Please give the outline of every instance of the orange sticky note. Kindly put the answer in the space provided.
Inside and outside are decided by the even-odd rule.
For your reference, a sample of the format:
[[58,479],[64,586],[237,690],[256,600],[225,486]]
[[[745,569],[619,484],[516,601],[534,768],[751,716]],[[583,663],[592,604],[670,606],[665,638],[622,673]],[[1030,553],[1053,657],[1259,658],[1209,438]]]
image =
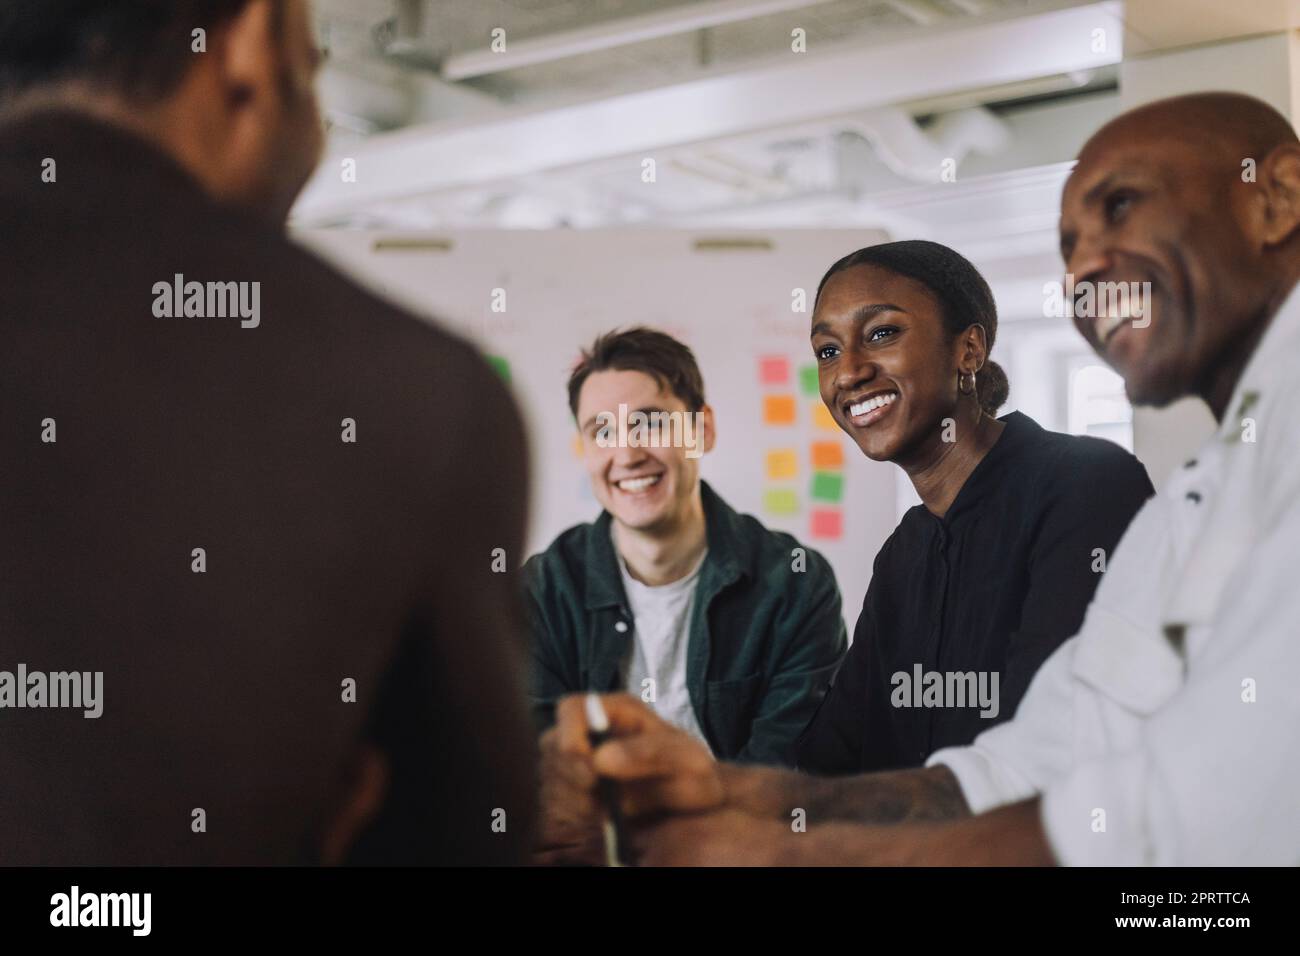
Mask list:
[[844,461],[842,445],[838,442],[828,441],[819,441],[811,444],[811,456],[813,468],[817,470],[835,470],[842,469]]
[[796,403],[794,395],[770,395],[764,397],[764,423],[771,425],[793,425],[796,420]]
[[779,449],[768,452],[766,457],[767,471],[767,479],[772,480],[783,480],[797,477],[798,467],[798,457],[795,449]]
[[836,431],[840,428],[835,421],[829,410],[822,402],[818,401],[813,407],[813,423],[816,428],[829,431]]
[[843,533],[842,512],[837,509],[814,509],[811,513],[810,520],[811,526],[810,531],[813,538],[820,539],[837,540],[841,538]]

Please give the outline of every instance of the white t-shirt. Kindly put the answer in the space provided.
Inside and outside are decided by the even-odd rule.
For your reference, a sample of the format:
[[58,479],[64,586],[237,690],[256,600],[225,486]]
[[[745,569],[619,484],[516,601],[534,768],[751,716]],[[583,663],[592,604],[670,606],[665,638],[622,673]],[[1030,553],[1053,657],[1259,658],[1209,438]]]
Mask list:
[[630,693],[647,702],[663,719],[687,732],[708,745],[693,708],[686,681],[689,634],[699,576],[704,559],[703,554],[693,570],[683,578],[666,585],[651,587],[633,579],[620,555],[618,562],[624,588],[633,618],[633,648],[627,663],[625,686]]

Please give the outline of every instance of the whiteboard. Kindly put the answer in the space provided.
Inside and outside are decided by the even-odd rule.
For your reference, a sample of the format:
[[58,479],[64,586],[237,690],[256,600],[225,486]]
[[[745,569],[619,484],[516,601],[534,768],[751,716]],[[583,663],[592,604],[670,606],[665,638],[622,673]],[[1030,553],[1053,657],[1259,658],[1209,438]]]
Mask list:
[[[604,231],[468,231],[394,236],[361,231],[323,230],[297,232],[296,238],[378,293],[471,339],[506,373],[528,428],[533,479],[528,554],[541,550],[562,530],[600,514],[575,448],[576,429],[567,405],[566,379],[582,348],[607,329],[643,324],[666,331],[691,347],[701,367],[707,400],[716,412],[717,444],[701,461],[701,475],[738,511],[753,514],[768,526],[788,532],[829,559],[840,585],[850,634],[862,603],[875,555],[897,522],[896,465],[871,462],[826,418],[808,369],[813,366],[808,330],[812,296],[825,269],[843,254],[888,238],[868,230],[811,230],[700,232],[628,229]],[[796,290],[805,290],[807,311],[797,312]]]

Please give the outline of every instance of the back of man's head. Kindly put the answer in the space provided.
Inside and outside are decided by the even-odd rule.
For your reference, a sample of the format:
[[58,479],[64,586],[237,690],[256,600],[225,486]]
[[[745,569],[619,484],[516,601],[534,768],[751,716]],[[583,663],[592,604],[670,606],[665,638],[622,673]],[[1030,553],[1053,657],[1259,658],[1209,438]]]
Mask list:
[[88,83],[132,101],[152,101],[173,92],[194,62],[195,30],[203,30],[203,38],[242,12],[250,0],[9,0],[0,6],[0,93],[5,99],[71,81]]
[[313,79],[319,57],[312,42],[308,0],[5,0],[0,5],[0,109],[12,116],[52,106],[78,110],[128,128],[170,154],[218,199],[276,219],[283,219],[319,157],[322,140]]

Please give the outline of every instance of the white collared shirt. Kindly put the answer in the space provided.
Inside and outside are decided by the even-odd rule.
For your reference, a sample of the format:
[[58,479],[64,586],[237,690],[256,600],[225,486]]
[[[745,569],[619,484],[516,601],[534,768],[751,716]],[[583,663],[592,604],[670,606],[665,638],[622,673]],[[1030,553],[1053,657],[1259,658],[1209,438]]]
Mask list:
[[974,813],[1041,794],[1043,826],[1058,862],[1074,865],[1300,865],[1300,290],[1297,286],[1277,313],[1248,363],[1217,432],[1137,515],[1113,555],[1078,635],[1062,645],[1037,673],[1013,720],[981,734],[970,747],[942,749],[927,761],[953,770]]

